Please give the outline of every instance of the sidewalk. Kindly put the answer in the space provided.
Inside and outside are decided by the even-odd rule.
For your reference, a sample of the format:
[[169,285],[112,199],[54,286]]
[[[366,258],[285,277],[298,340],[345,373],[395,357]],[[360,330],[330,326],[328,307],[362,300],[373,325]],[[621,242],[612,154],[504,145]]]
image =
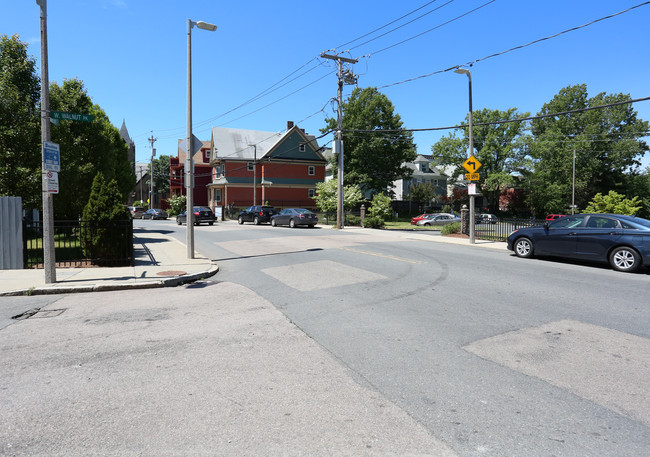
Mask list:
[[134,267],[56,268],[56,283],[45,284],[45,273],[43,269],[0,270],[0,296],[23,295],[61,294],[66,293],[117,290],[131,288],[143,288],[168,287],[212,276],[218,272],[218,266],[196,252],[194,259],[188,259],[185,245],[177,240],[157,231],[134,228],[134,251],[135,263]]
[[[158,231],[136,228],[134,232],[134,249],[135,263],[134,267],[56,268],[56,283],[45,284],[45,273],[43,269],[0,270],[0,296],[56,294],[116,290],[134,288],[170,287],[215,275],[219,268],[208,259],[195,252],[195,259],[187,259],[186,245]],[[367,229],[359,227],[346,227],[344,231],[362,231],[380,236],[396,235],[409,239],[503,250],[506,250],[506,243],[481,240],[476,239],[474,245],[470,244],[469,239],[464,237],[442,236],[437,232]],[[219,224],[236,224],[236,221],[226,221]]]

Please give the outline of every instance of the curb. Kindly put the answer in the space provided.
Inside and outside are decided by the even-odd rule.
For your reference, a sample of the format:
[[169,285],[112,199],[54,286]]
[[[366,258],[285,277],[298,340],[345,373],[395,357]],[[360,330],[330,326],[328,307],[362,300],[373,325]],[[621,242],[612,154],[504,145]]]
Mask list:
[[0,292],[0,296],[24,296],[79,293],[113,291],[118,290],[174,287],[214,276],[219,270],[219,266],[213,264],[208,270],[196,273],[179,276],[177,277],[132,283],[104,284],[99,284],[84,286],[47,286],[30,288],[4,292]]

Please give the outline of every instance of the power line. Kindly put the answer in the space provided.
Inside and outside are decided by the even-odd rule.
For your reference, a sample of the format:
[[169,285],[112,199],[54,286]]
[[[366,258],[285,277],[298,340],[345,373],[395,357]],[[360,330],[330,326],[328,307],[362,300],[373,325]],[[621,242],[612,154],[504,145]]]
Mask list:
[[[553,35],[547,36],[522,45],[516,46],[503,51],[486,56],[463,64],[455,65],[446,69],[440,70],[427,74],[407,79],[402,81],[380,86],[379,89],[381,89],[410,82],[454,70],[460,67],[467,66],[471,66],[475,63],[506,54],[510,52],[524,48],[562,35],[571,32],[579,30],[607,19],[610,19],[623,14],[640,7],[650,4],[650,0],[634,6],[622,11],[597,19],[585,24],[562,31]],[[380,52],[389,48],[385,48],[377,52]]]
[[[520,118],[497,121],[477,123],[473,123],[473,126],[495,125],[547,118],[588,111],[622,105],[635,103],[650,100],[650,96],[642,98],[611,103],[603,105],[547,114]],[[369,133],[373,134],[377,133],[396,132],[414,132],[433,131],[459,129],[470,127],[466,124],[453,126],[412,129],[380,129],[374,130],[352,129],[344,129],[343,133]]]

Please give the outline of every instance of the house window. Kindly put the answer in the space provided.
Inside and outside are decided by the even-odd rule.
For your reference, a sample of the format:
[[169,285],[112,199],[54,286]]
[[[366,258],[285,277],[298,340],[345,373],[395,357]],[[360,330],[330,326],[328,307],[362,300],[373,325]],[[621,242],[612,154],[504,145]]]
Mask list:
[[299,152],[305,152],[306,148],[305,149],[305,144],[300,144],[299,147]]
[[254,171],[254,164],[253,162],[249,162],[248,161],[247,166],[248,171]]
[[308,197],[310,198],[314,198],[315,194],[315,189],[308,189]]
[[210,149],[204,149],[203,152],[204,158],[204,162],[209,162],[210,160]]
[[221,200],[221,189],[216,189],[215,192],[215,201],[218,203],[216,204],[220,204]]
[[310,176],[314,176],[315,174],[315,166],[309,166],[308,169],[308,175]]
[[215,176],[216,178],[220,178],[223,177],[223,171],[222,166],[216,166],[215,169]]

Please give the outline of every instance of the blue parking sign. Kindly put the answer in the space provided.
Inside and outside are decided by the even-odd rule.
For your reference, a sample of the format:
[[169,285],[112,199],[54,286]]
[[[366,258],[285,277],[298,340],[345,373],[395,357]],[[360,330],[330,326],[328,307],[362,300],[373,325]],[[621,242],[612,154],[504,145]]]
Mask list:
[[59,145],[55,143],[49,142],[43,142],[43,162],[42,167],[44,171],[49,171],[60,172],[60,152]]

